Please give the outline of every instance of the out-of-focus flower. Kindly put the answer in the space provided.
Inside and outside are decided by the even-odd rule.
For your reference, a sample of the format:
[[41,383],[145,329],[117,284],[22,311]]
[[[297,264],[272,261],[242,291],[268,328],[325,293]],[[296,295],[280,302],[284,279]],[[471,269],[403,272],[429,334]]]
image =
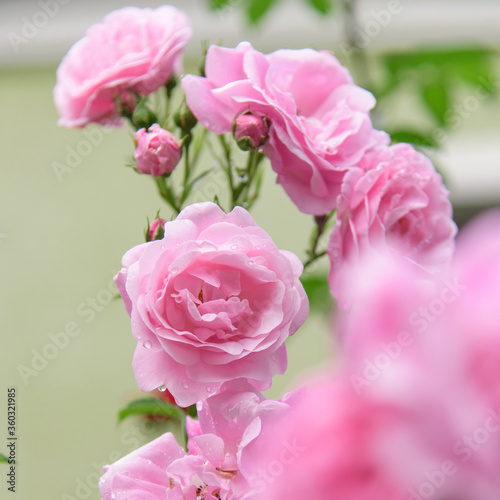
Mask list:
[[57,83],[54,90],[55,103],[60,115],[59,124],[68,127],[82,127],[92,122],[109,125],[120,125],[120,112],[117,100],[131,113],[135,105],[135,99],[131,93],[139,95],[148,95],[167,83],[171,76],[181,70],[181,54],[192,33],[188,19],[182,11],[170,6],[162,6],[156,9],[127,7],[109,13],[102,22],[94,25],[88,30],[85,36],[72,47],[59,66],[57,73]]
[[132,331],[138,343],[133,362],[134,370],[140,389],[146,392],[165,384],[180,406],[187,406],[205,399],[216,391],[222,382],[247,377],[261,389],[270,387],[272,375],[286,370],[286,353],[285,340],[301,326],[308,314],[308,301],[299,279],[303,266],[294,254],[279,250],[268,235],[253,220],[247,211],[238,206],[227,215],[214,203],[199,203],[185,208],[174,221],[165,223],[165,238],[137,246],[126,253],[122,262],[124,266],[115,279],[132,322]]
[[273,169],[278,175],[277,180],[300,210],[308,214],[322,215],[335,208],[343,176],[348,169],[359,162],[367,150],[380,143],[388,144],[388,135],[373,130],[369,114],[375,103],[373,95],[353,83],[349,73],[331,53],[309,49],[297,50],[281,50],[265,55],[257,51],[247,42],[242,42],[234,49],[212,46],[208,50],[205,69],[206,77],[187,75],[182,79],[188,105],[204,127],[218,134],[230,132],[236,118],[246,112],[266,117],[269,122],[269,138],[263,147],[264,154],[269,157]]
[[348,306],[349,300],[344,291],[347,285],[345,277],[362,259],[383,248],[388,248],[430,271],[443,270],[452,257],[456,232],[456,226],[452,219],[452,208],[441,178],[427,158],[405,143],[392,146],[379,148],[364,157],[360,168],[352,168],[345,176],[338,202],[337,220],[329,239],[328,254],[331,264],[329,279],[332,294],[338,299],[341,306]]
[[134,153],[137,170],[142,173],[151,175],[155,177],[159,177],[172,172],[177,165],[181,157],[181,144],[172,133],[162,128],[158,124],[154,124],[147,130],[143,128],[135,133],[136,148]]

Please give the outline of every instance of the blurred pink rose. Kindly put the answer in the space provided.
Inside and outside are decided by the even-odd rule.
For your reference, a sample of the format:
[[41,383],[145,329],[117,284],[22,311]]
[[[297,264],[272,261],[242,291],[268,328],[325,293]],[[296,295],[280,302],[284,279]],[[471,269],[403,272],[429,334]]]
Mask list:
[[[261,498],[273,500],[310,498],[316,500],[406,500],[404,488],[395,473],[386,467],[382,459],[392,432],[396,430],[403,419],[396,408],[359,397],[347,382],[327,377],[314,383],[302,393],[292,412],[281,421],[268,445],[268,453],[260,457],[261,466],[267,473],[265,477],[266,488]],[[294,452],[289,454],[279,453],[287,444]],[[268,456],[273,453],[282,459],[269,463]]]
[[210,450],[208,457],[188,455],[177,443],[172,433],[167,433],[127,455],[113,464],[105,467],[99,486],[103,500],[177,500],[188,499],[195,500],[199,497],[226,500],[227,484],[218,471],[212,466],[207,458],[212,458]]
[[206,78],[188,75],[182,79],[188,105],[203,126],[218,134],[230,132],[236,116],[248,111],[267,118],[270,122],[269,139],[263,148],[278,176],[277,180],[300,210],[306,213],[320,215],[336,208],[336,200],[345,171],[360,161],[365,151],[376,144],[388,142],[387,135],[373,130],[369,114],[375,103],[374,95],[354,84],[349,73],[331,53],[309,49],[297,50],[281,50],[265,55],[257,51],[247,42],[242,42],[234,49],[211,46],[207,54],[205,71]]
[[349,304],[343,291],[346,285],[345,275],[349,272],[349,268],[356,266],[361,258],[382,247],[387,247],[430,271],[438,271],[449,262],[453,253],[456,226],[452,219],[452,208],[440,176],[426,157],[407,144],[399,144],[380,148],[365,156],[361,164],[362,168],[353,168],[345,176],[338,202],[337,220],[329,239],[328,250],[331,266],[329,280],[332,293],[343,308]]
[[286,368],[286,353],[285,340],[301,326],[308,314],[308,301],[299,279],[303,265],[293,253],[279,250],[265,231],[256,224],[246,210],[238,206],[227,215],[214,203],[198,203],[185,208],[175,220],[165,223],[165,238],[137,246],[126,253],[122,261],[124,268],[114,277],[132,322],[132,331],[138,343],[133,362],[134,371],[140,389],[146,392],[165,384],[180,406],[188,406],[209,396],[225,381],[241,378],[252,379],[262,390],[269,387],[274,374],[283,373]]
[[436,277],[424,274],[416,267],[389,254],[379,255],[376,260],[362,261],[358,270],[348,276],[352,296],[356,298],[350,311],[344,314],[339,330],[343,348],[345,376],[350,380],[359,397],[380,401],[396,406],[409,417],[411,425],[402,433],[392,432],[387,438],[386,466],[391,470],[396,471],[414,500],[452,498],[496,500],[500,488],[500,393],[498,381],[500,374],[500,210],[482,216],[471,223],[459,234],[456,253],[450,270]]
[[57,73],[57,83],[54,90],[55,103],[60,115],[59,124],[68,127],[82,127],[92,122],[109,125],[116,125],[121,123],[115,100],[119,98],[131,109],[134,105],[134,100],[130,95],[130,91],[140,95],[148,95],[166,83],[174,73],[180,72],[181,66],[181,54],[191,35],[191,31],[188,20],[184,13],[171,6],[162,6],[153,10],[148,8],[126,7],[112,12],[105,17],[103,21],[90,27],[85,36],[72,47],[59,66]]
[[137,169],[142,173],[151,175],[155,177],[159,177],[172,172],[177,165],[181,157],[181,143],[172,133],[162,128],[158,124],[154,124],[147,130],[143,128],[138,130],[135,134],[136,148],[134,153]]

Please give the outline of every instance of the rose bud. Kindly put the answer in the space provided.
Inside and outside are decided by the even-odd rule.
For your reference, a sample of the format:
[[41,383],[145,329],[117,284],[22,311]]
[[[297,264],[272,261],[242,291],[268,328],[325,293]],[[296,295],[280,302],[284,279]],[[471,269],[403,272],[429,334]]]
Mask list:
[[181,144],[172,133],[162,128],[157,124],[153,124],[148,130],[142,128],[135,133],[136,148],[134,154],[136,162],[136,167],[139,172],[159,177],[172,172],[178,163],[181,157]]
[[233,135],[240,149],[247,151],[258,148],[264,145],[268,138],[269,134],[269,123],[267,118],[249,113],[245,113],[238,116],[233,123]]
[[153,241],[163,239],[164,233],[164,225],[166,221],[158,216],[152,223],[148,225],[146,232],[146,242]]

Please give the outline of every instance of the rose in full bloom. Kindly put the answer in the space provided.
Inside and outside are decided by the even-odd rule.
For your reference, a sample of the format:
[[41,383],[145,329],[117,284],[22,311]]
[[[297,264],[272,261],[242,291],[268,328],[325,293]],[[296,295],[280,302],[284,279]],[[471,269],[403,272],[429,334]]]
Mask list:
[[277,174],[277,180],[300,210],[308,214],[322,215],[335,208],[343,176],[348,169],[359,162],[367,150],[380,142],[387,143],[387,135],[373,130],[369,114],[375,103],[374,95],[354,84],[349,73],[331,53],[311,49],[295,50],[281,50],[265,55],[257,51],[247,42],[242,42],[234,49],[212,46],[208,50],[205,69],[206,77],[187,75],[182,79],[188,105],[203,126],[217,134],[230,132],[236,118],[246,112],[266,118],[269,124],[269,137],[262,150],[269,158],[273,169]]
[[230,498],[241,500],[255,500],[261,498],[269,480],[269,473],[270,464],[284,456],[293,460],[297,452],[295,442],[284,443],[282,447],[274,453],[269,453],[269,445],[283,419],[290,415],[301,392],[300,390],[287,394],[279,400],[268,400],[250,384],[243,380],[224,382],[218,393],[197,404],[199,423],[188,418],[189,453],[197,455],[206,455],[209,450],[219,449],[219,462],[211,464],[231,477]]
[[129,454],[111,465],[104,467],[104,473],[99,484],[100,490],[103,500],[180,500],[185,499],[194,500],[201,498],[216,500],[227,500],[228,483],[210,463],[213,453],[209,450],[207,456],[196,455],[189,455],[179,446],[171,433],[166,433],[153,441]]
[[165,223],[165,238],[137,246],[124,255],[122,268],[115,280],[132,322],[132,332],[138,342],[133,362],[136,379],[141,390],[148,391],[163,385],[171,392],[180,406],[188,406],[209,396],[225,381],[241,378],[251,379],[262,390],[269,387],[274,374],[283,373],[286,367],[285,339],[301,326],[308,314],[308,301],[299,279],[303,265],[293,253],[279,250],[266,232],[257,225],[246,210],[238,206],[227,215],[214,203],[198,203],[185,208],[175,220]]
[[60,115],[59,124],[68,127],[82,127],[92,122],[109,125],[116,125],[120,123],[120,114],[116,104],[117,99],[121,100],[124,106],[132,110],[136,101],[130,92],[140,95],[148,95],[167,83],[171,76],[181,70],[181,54],[192,33],[188,19],[184,13],[171,6],[162,6],[156,9],[127,7],[109,13],[102,22],[94,25],[88,30],[85,36],[72,47],[61,63],[57,71],[57,83],[54,90],[55,103]]
[[376,249],[387,247],[430,271],[437,271],[448,264],[454,251],[454,238],[456,234],[456,226],[452,219],[452,209],[448,195],[441,178],[429,160],[408,144],[398,144],[390,147],[382,147],[366,155],[358,168],[353,168],[346,174],[338,200],[337,220],[329,238],[328,250],[331,266],[329,280],[332,293],[343,307],[347,305],[348,300],[343,293],[346,284],[345,275],[351,267],[356,266],[360,259]]
[[136,148],[134,154],[137,170],[142,173],[151,175],[155,177],[159,177],[172,172],[177,165],[181,157],[181,143],[172,133],[164,129],[157,124],[153,124],[148,130],[144,128],[139,129],[135,134]]

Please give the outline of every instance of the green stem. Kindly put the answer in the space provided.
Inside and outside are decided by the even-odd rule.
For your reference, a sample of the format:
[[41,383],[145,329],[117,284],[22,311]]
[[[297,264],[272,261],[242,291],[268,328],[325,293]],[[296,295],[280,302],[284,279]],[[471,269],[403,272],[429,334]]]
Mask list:
[[305,272],[306,268],[310,266],[311,264],[325,255],[326,255],[326,251],[321,251],[323,252],[318,253],[311,257],[303,263],[304,270]]
[[166,182],[166,177],[158,177],[154,178],[157,185],[160,196],[164,199],[165,202],[172,207],[177,215],[180,211],[180,207],[176,200],[174,195],[169,187]]
[[335,212],[333,211],[328,214],[323,215],[319,216],[314,216],[315,226],[313,230],[313,234],[311,238],[311,248],[307,251],[308,259],[303,263],[304,267],[304,271],[308,267],[314,262],[325,255],[326,251],[318,252],[318,246],[321,238],[327,226],[327,224],[331,217]]

